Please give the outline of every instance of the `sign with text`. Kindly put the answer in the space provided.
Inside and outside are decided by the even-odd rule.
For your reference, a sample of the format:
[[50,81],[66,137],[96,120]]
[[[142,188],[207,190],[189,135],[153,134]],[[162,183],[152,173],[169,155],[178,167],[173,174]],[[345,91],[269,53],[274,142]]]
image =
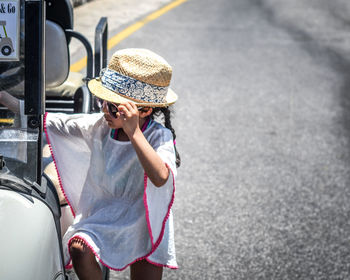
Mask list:
[[0,61],[8,61],[19,60],[19,50],[20,36],[19,32],[20,26],[20,8],[19,6],[20,0],[0,0]]

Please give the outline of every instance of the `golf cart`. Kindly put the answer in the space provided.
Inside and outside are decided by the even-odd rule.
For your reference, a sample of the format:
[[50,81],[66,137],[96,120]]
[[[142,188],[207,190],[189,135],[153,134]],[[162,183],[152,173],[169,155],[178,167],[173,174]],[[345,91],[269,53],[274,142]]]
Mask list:
[[8,56],[9,55],[14,51],[12,41],[7,35],[6,28],[6,21],[0,21],[0,26],[4,27],[3,28],[5,37],[2,37],[0,34],[0,48],[1,52],[4,56]]
[[[57,190],[50,176],[44,172],[46,165],[50,162],[50,158],[42,158],[45,141],[43,130],[43,117],[46,111],[65,112],[69,113],[80,112],[88,113],[94,111],[94,102],[85,84],[93,74],[93,66],[95,61],[95,72],[105,65],[105,59],[107,23],[105,18],[101,20],[96,29],[96,45],[103,46],[104,53],[95,47],[95,58],[92,55],[92,48],[84,36],[72,30],[73,12],[70,0],[20,0],[20,38],[18,38],[20,49],[19,61],[0,61],[0,91],[4,90],[8,92],[0,94],[0,246],[1,250],[0,261],[0,279],[12,280],[25,279],[42,280],[57,279],[61,280],[72,279],[72,275],[65,270],[62,249],[62,210]],[[65,85],[70,80],[68,44],[72,37],[80,38],[87,50],[88,56],[87,74],[81,76],[81,81],[74,87],[70,86],[70,93],[65,95],[61,92],[69,91]],[[104,279],[109,279],[109,270],[104,268]]]

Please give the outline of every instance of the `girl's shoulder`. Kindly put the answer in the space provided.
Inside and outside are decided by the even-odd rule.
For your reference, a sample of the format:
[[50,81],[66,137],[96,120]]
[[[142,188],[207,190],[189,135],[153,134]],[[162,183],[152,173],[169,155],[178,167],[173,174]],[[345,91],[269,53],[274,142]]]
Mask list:
[[151,144],[153,143],[151,142],[165,143],[163,142],[173,141],[172,139],[173,137],[171,131],[167,128],[163,126],[163,125],[156,121],[152,120],[152,122],[149,127],[145,132],[146,136]]

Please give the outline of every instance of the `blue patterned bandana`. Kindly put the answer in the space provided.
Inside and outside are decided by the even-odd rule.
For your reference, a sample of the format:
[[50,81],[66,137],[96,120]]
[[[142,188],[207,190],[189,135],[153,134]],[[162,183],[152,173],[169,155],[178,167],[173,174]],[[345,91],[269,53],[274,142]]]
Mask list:
[[162,103],[166,102],[166,98],[168,87],[161,87],[149,84],[143,82],[127,76],[125,76],[109,68],[101,69],[100,78],[101,82],[104,87],[130,99],[134,101],[140,102],[157,103]]

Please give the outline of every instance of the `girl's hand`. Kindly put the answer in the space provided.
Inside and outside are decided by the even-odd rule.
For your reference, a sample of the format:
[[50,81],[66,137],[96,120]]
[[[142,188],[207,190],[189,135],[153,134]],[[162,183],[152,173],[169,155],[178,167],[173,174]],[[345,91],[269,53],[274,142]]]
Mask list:
[[132,102],[125,102],[127,103],[123,103],[118,106],[118,118],[120,118],[122,122],[122,126],[125,133],[128,135],[129,139],[139,130],[140,130],[139,125],[139,112],[137,106]]

